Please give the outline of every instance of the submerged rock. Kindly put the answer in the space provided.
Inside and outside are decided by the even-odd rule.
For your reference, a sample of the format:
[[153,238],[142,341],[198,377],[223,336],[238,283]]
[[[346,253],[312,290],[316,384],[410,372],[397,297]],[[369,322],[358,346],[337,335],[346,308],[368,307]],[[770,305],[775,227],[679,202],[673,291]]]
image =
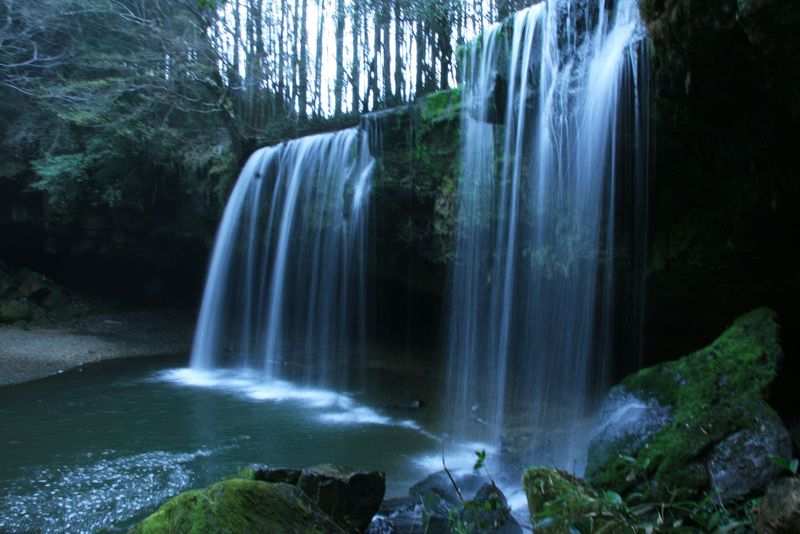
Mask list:
[[239,479],[229,479],[215,484],[203,490],[194,490],[183,493],[166,502],[155,512],[131,530],[131,534],[196,533],[206,532],[213,533],[280,532],[302,534],[335,534],[345,532],[319,510],[298,488],[285,484],[271,484],[259,481]]
[[767,534],[800,534],[800,477],[787,477],[774,482],[768,487],[764,496],[756,509],[757,514],[756,523],[759,532]]
[[320,509],[346,530],[352,532],[363,532],[379,509],[385,492],[385,473],[374,471],[358,471],[347,467],[330,464],[324,464],[303,470],[296,484]]
[[[712,344],[683,358],[644,369],[627,378],[611,392],[590,448],[586,473],[588,481],[597,487],[622,492],[646,480],[655,495],[680,494],[688,497],[714,488],[724,495],[751,491],[761,487],[778,474],[771,464],[770,455],[790,456],[791,450],[788,434],[777,415],[764,399],[766,390],[775,377],[782,354],[774,312],[762,307],[739,318]],[[639,406],[627,417],[615,417],[626,406]]]

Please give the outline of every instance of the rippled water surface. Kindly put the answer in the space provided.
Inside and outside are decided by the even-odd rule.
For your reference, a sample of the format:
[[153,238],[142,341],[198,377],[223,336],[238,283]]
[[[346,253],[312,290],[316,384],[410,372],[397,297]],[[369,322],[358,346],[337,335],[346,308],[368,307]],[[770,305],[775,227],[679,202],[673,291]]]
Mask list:
[[360,391],[339,392],[301,388],[287,382],[265,382],[259,375],[246,372],[196,372],[185,369],[186,358],[108,362],[22,385],[0,388],[0,532],[73,532],[124,528],[148,513],[166,498],[188,488],[206,486],[250,463],[302,467],[324,462],[340,463],[359,468],[384,470],[387,474],[387,496],[399,495],[434,468],[431,464],[441,446],[434,436],[438,426],[433,409],[407,410],[392,406],[418,398],[418,390],[430,388],[417,378],[372,370]]

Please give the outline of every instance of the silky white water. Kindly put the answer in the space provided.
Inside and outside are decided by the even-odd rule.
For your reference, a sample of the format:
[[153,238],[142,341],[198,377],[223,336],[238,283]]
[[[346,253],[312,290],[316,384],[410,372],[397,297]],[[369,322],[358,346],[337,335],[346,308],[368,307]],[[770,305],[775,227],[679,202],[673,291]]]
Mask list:
[[[364,334],[367,203],[374,160],[369,152],[367,134],[361,127],[307,137],[258,150],[246,163],[232,192],[220,224],[211,261],[192,352],[192,368],[242,367],[262,371],[265,381],[286,377],[318,385],[325,370],[340,369],[344,373]],[[327,373],[325,381],[337,381]]]
[[[618,0],[612,8],[602,0],[588,2],[551,0],[518,12],[510,22],[489,28],[481,38],[464,47],[462,88],[463,170],[459,185],[455,261],[450,292],[447,341],[450,436],[454,441],[473,440],[490,443],[513,464],[542,463],[580,471],[597,396],[606,388],[615,364],[613,352],[627,343],[615,335],[621,328],[616,319],[620,251],[628,258],[642,253],[644,229],[634,233],[619,223],[623,214],[642,226],[646,195],[646,126],[641,78],[645,33],[634,0]],[[634,271],[629,265],[625,272],[633,285]]]

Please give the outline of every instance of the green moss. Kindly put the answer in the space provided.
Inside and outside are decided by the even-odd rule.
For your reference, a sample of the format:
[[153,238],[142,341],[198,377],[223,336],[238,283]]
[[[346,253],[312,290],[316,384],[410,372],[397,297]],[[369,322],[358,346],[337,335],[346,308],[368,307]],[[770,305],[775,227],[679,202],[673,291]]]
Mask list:
[[157,511],[131,530],[131,534],[184,533],[229,533],[233,534],[247,532],[326,533],[342,532],[340,528],[324,515],[295,487],[284,484],[275,484],[234,478],[217,483],[204,490],[194,490],[183,493],[166,502]]
[[423,121],[427,121],[434,122],[456,120],[460,118],[461,102],[461,96],[459,87],[454,89],[440,91],[426,96],[422,99],[421,110],[421,114]]
[[617,457],[599,466],[588,466],[587,479],[598,487],[624,491],[647,480],[656,480],[656,492],[663,495],[677,492],[684,495],[694,494],[708,487],[708,476],[701,458],[708,449],[731,433],[756,424],[757,419],[777,416],[764,400],[765,390],[775,377],[778,363],[782,353],[778,341],[778,329],[774,312],[763,307],[739,318],[718,338],[710,345],[681,359],[644,369],[624,380],[621,386],[643,399],[651,398],[673,409],[673,419],[629,457]]
[[13,322],[30,318],[33,310],[28,302],[23,300],[15,300],[5,304],[0,307],[0,322]]
[[522,480],[526,495],[530,512],[534,522],[538,522],[542,525],[541,521],[546,518],[559,518],[548,526],[538,526],[535,531],[550,534],[570,534],[572,525],[579,525],[585,521],[598,497],[597,492],[580,479],[558,469],[550,467],[530,467],[524,472]]

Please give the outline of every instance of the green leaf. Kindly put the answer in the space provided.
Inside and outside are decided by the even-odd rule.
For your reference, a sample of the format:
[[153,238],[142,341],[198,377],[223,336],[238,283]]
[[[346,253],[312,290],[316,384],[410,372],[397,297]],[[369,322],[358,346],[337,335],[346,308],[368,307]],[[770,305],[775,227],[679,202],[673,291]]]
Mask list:
[[623,500],[620,494],[612,491],[606,491],[603,495],[604,501],[608,504],[619,505],[623,504]]
[[475,451],[477,459],[474,465],[473,469],[478,470],[484,467],[486,458],[486,453],[485,449],[480,451]]
[[789,464],[788,469],[793,473],[791,474],[797,475],[798,473],[798,467],[800,466],[800,462],[797,458],[793,458]]
[[785,458],[779,455],[770,455],[770,459],[773,463],[782,468],[789,470],[791,470],[790,466],[790,462]]
[[716,512],[712,513],[708,521],[706,526],[710,529],[714,528],[720,523],[721,519],[721,515],[719,511],[714,511]]

